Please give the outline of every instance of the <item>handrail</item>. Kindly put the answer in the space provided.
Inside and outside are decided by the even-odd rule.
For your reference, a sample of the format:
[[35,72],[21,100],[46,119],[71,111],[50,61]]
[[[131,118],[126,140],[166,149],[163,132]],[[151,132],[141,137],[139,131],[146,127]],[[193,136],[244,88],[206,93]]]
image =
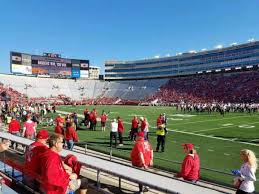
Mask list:
[[[97,170],[98,174],[101,172],[105,172],[112,175],[137,183],[142,184],[163,192],[170,193],[185,193],[189,194],[190,193],[194,194],[207,193],[214,194],[223,193],[227,193],[222,191],[201,185],[198,185],[178,179],[166,177],[162,175],[152,173],[148,171],[144,171],[140,169],[131,168],[130,166],[126,166],[110,161],[106,161],[92,156],[84,155],[86,154],[77,153],[67,150],[63,150],[60,155],[64,157],[69,154],[73,154],[77,157],[79,162],[89,167]],[[17,143],[29,146],[33,141],[7,133],[0,132],[0,137],[3,138],[8,139]]]

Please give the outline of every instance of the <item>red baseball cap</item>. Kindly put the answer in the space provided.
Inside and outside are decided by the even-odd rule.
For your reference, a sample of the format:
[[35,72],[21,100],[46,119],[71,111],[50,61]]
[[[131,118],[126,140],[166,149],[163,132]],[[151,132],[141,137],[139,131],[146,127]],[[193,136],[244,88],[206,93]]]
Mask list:
[[48,131],[44,130],[40,130],[37,134],[37,136],[36,134],[37,139],[48,139],[49,136]]
[[137,135],[139,137],[143,137],[144,139],[145,133],[143,132],[138,132]]
[[185,143],[187,144],[182,144],[183,147],[189,150],[193,150],[194,149],[194,145],[191,143]]

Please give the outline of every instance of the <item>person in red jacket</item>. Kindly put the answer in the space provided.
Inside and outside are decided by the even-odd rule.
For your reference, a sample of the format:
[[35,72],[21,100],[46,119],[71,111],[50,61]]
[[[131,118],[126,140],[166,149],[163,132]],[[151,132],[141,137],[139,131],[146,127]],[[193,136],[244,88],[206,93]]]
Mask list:
[[119,142],[119,146],[123,146],[123,137],[124,127],[123,120],[119,117],[117,117],[118,126],[118,130]]
[[97,115],[96,109],[93,109],[90,114],[89,116],[90,124],[90,130],[96,130]]
[[56,126],[55,129],[55,133],[59,134],[64,135],[64,131],[63,126],[64,128],[64,123],[63,122],[59,122]]
[[104,131],[105,131],[106,123],[106,122],[108,118],[107,114],[104,112],[103,112],[100,119],[101,119],[101,130]]
[[73,173],[69,174],[68,173],[65,168],[65,166],[60,155],[58,154],[62,151],[63,145],[63,136],[59,134],[54,134],[49,137],[49,149],[42,154],[40,155],[41,159],[40,168],[41,166],[40,174],[42,182],[41,185],[41,189],[43,193],[48,194],[66,194],[68,189],[76,190],[80,188],[80,193],[86,193],[87,191],[87,179],[77,179],[77,175]]
[[36,141],[31,144],[26,148],[25,155],[25,167],[27,168],[24,178],[25,183],[35,189],[38,189],[38,185],[36,180],[35,182],[35,179],[38,178],[34,176],[40,174],[40,167],[39,162],[40,164],[40,159],[39,155],[47,151],[48,147],[47,148],[46,142],[49,136],[48,131],[44,130],[40,130],[37,134],[36,137]]
[[73,126],[72,128],[72,123],[70,122],[68,122],[66,128],[65,132],[64,136],[65,134],[65,139],[67,147],[70,150],[72,150],[74,145],[74,142],[78,142],[78,136],[75,129],[74,128]]
[[185,143],[187,144],[183,144],[184,151],[186,155],[183,162],[182,163],[182,167],[180,172],[174,176],[180,178],[181,177],[185,180],[190,181],[195,183],[199,180],[200,174],[200,159],[198,155],[194,149],[194,145],[190,143]]
[[[131,152],[131,157],[132,165],[137,167],[147,169],[151,166],[153,165],[153,150],[151,144],[147,141],[144,140],[144,136],[145,136],[144,132],[138,132],[137,134],[137,138],[134,146]],[[143,188],[143,184],[139,184],[139,192],[143,192]],[[144,190],[147,191],[149,190],[146,187]]]

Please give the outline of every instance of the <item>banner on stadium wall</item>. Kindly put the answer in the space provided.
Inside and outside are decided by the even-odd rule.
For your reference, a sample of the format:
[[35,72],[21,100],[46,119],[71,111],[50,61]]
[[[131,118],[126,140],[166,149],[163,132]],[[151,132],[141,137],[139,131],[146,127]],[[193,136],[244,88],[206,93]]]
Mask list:
[[12,73],[30,74],[32,74],[32,67],[30,66],[23,65],[17,64],[13,64],[11,65]]
[[80,70],[80,77],[85,78],[89,78],[89,71],[84,70]]
[[78,68],[73,68],[72,66],[72,72],[71,77],[74,78],[80,78],[80,69]]
[[89,60],[80,60],[80,70],[89,70]]

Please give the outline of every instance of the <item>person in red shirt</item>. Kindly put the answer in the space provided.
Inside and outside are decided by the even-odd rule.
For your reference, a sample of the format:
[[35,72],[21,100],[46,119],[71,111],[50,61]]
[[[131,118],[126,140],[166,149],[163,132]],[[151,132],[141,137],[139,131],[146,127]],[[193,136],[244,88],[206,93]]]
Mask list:
[[157,128],[163,124],[162,117],[163,115],[161,113],[157,119]]
[[85,126],[88,126],[89,125],[89,121],[90,111],[86,108],[83,113],[84,115],[84,120],[81,121],[81,125],[83,122]]
[[134,140],[135,142],[136,138],[136,135],[138,131],[138,128],[139,122],[136,115],[135,115],[132,120],[131,130],[130,135],[130,140],[133,141]]
[[140,117],[140,123],[141,121],[140,127],[142,132],[144,132],[147,126],[147,122],[145,121],[144,117]]
[[104,111],[101,116],[101,130],[104,131],[105,131],[106,122],[108,118],[108,117]]
[[[132,165],[141,168],[148,169],[149,167],[153,165],[153,150],[151,144],[147,141],[144,140],[144,136],[145,136],[144,132],[138,132],[137,134],[137,138],[134,146],[131,152],[131,157]],[[143,192],[143,185],[141,184],[139,184],[139,192]],[[144,190],[144,191],[148,191],[147,186]]]
[[37,181],[34,181],[37,177],[34,176],[40,174],[40,159],[42,159],[38,156],[48,150],[48,148],[46,144],[46,142],[49,136],[48,131],[44,130],[40,130],[37,134],[36,137],[36,141],[31,144],[26,148],[25,155],[25,167],[28,169],[24,172],[27,172],[27,174],[25,173],[24,179],[25,183],[35,189],[39,188],[38,187]]
[[40,174],[42,182],[41,185],[41,190],[46,194],[66,194],[68,189],[74,190],[74,191],[80,188],[80,193],[86,193],[87,191],[87,179],[77,179],[77,175],[73,173],[70,174],[66,171],[65,166],[60,155],[58,154],[62,151],[63,145],[63,136],[59,134],[54,134],[50,136],[49,141],[49,149],[39,156],[41,157],[41,161],[40,165],[41,167]]
[[61,117],[61,114],[59,114],[56,118],[55,120],[56,124],[56,126],[59,126],[60,123],[64,123],[64,118]]
[[36,133],[36,124],[31,120],[31,116],[29,113],[27,116],[27,120],[24,124],[23,133],[22,131],[22,136],[29,139],[35,139]]
[[94,110],[90,113],[89,117],[90,123],[90,130],[96,130],[97,115],[97,113],[95,109],[92,109]]
[[124,127],[123,120],[119,117],[117,118],[118,126],[118,130],[119,142],[119,146],[123,146],[123,137]]
[[[13,134],[11,135],[21,136],[20,129],[20,122],[16,120],[16,118],[17,117],[13,116],[11,121],[8,126],[8,129],[9,133]],[[17,144],[12,142],[11,145],[14,149],[17,148],[18,145]]]
[[55,133],[59,134],[64,135],[64,128],[63,130],[64,123],[62,122],[58,122],[60,123],[56,125],[55,129]]
[[65,132],[64,136],[65,134],[65,139],[67,147],[70,150],[72,150],[74,145],[74,142],[78,142],[79,138],[78,140],[78,136],[75,129],[74,128],[73,126],[72,128],[72,123],[70,122],[68,122],[66,128]]
[[199,180],[200,174],[200,159],[198,155],[194,149],[194,145],[190,143],[185,143],[187,144],[183,144],[184,152],[186,155],[182,163],[181,171],[174,176],[177,177],[181,177],[185,180],[190,181],[195,183]]
[[20,125],[19,121],[17,121],[15,116],[13,116],[11,122],[9,124],[8,129],[9,133],[10,133],[14,135],[20,136]]

